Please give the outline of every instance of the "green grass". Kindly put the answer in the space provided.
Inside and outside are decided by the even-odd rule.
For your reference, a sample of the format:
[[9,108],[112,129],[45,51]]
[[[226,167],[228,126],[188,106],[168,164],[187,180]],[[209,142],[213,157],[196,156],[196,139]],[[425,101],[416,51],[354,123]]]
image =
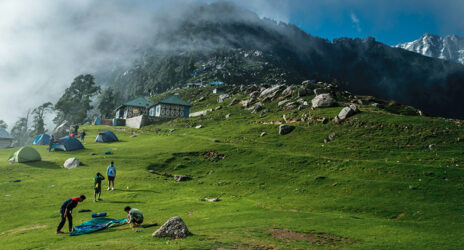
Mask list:
[[[323,124],[314,120],[294,123],[296,130],[285,136],[278,136],[278,125],[262,124],[271,121],[282,121],[283,114],[299,119],[305,113],[315,118],[332,117],[340,111],[341,107],[296,112],[277,109],[276,102],[265,104],[269,111],[262,119],[237,105],[228,108],[229,100],[222,104],[223,108],[204,117],[176,120],[135,130],[121,127],[85,126],[88,135],[84,150],[69,152],[48,152],[45,146],[33,146],[42,154],[43,161],[29,164],[7,164],[8,156],[17,149],[0,149],[0,218],[0,245],[2,249],[33,248],[64,249],[85,249],[100,248],[125,249],[172,248],[202,249],[231,248],[287,248],[420,249],[462,249],[464,245],[464,191],[464,163],[463,142],[464,132],[460,121],[394,114],[381,109],[361,105],[362,113],[355,115],[342,124]],[[119,231],[115,228],[92,234],[74,237],[53,234],[59,221],[59,208],[64,199],[82,194],[88,197],[73,213],[75,225],[91,218],[89,213],[77,213],[78,209],[88,208],[95,212],[106,212],[113,218],[125,218],[124,206],[129,205],[141,209],[144,213],[146,222],[162,224],[172,216],[181,216],[194,235],[182,240],[159,239],[150,236],[158,227],[144,229],[139,233],[129,230]],[[104,172],[111,159],[115,161],[118,172],[115,191],[107,191],[105,183],[101,202],[93,203],[93,178],[96,172]],[[345,241],[327,239],[323,242],[273,238],[267,229],[286,229],[303,234],[325,233],[349,239]],[[210,90],[200,89],[181,93],[182,97],[194,103],[194,111],[217,106],[215,95],[210,95]],[[100,130],[113,130],[122,141],[108,144],[96,143],[92,140]],[[194,177],[191,181],[176,183],[172,179],[149,173],[148,169],[163,173],[188,175]],[[60,167],[68,157],[78,157],[85,165],[69,170]],[[207,151],[214,151],[225,155],[225,159],[206,159],[202,153]],[[220,197],[221,201],[214,203],[200,201],[206,197]],[[336,139],[326,144],[322,141],[332,132],[336,133]],[[200,103],[193,102],[203,95],[208,99]],[[428,144],[437,144],[434,152],[428,149]],[[114,155],[103,155],[106,150],[111,150]],[[231,119],[223,119],[228,112],[232,114]],[[202,124],[205,128],[195,129],[197,124]],[[19,184],[9,182],[21,178]],[[268,136],[259,137],[264,130]]]

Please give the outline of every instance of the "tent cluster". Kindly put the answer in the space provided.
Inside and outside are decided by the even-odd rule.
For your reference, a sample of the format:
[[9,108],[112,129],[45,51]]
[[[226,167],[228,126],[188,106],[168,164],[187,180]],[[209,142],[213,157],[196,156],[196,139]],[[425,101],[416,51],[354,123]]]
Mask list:
[[[23,163],[28,162],[41,161],[41,157],[38,151],[34,148],[25,146],[21,148],[15,152],[9,157],[8,161],[12,163]],[[71,151],[81,149],[85,149],[81,142],[77,139],[71,136],[65,136],[55,141],[51,147],[54,151]],[[109,131],[103,131],[96,136],[95,142],[114,142],[119,141],[117,137],[113,132]],[[42,134],[37,136],[34,140],[32,144],[35,145],[49,145],[51,139],[50,135],[46,134]],[[0,130],[0,138],[4,138],[8,139],[8,147],[10,144],[10,140],[14,139],[5,131]],[[0,148],[3,145],[0,139]]]

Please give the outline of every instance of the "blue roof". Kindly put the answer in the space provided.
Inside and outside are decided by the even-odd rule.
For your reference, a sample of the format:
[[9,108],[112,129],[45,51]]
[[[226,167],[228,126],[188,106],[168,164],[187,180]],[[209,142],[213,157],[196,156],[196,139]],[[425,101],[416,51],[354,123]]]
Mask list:
[[214,81],[216,82],[211,82],[210,85],[224,85],[224,82],[220,81]]

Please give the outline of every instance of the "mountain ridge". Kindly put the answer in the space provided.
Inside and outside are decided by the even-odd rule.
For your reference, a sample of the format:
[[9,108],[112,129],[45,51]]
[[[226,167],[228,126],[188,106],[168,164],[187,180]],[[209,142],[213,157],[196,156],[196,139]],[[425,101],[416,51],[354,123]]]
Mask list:
[[418,39],[410,42],[402,43],[393,46],[393,47],[400,48],[421,54],[430,57],[453,61],[459,63],[464,64],[464,38],[453,34],[445,36],[441,36],[429,33],[426,33]]

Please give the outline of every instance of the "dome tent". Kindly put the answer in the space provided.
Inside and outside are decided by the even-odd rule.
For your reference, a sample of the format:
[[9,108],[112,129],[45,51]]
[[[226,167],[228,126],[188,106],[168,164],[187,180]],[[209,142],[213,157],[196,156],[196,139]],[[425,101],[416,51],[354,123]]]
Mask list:
[[42,134],[38,136],[37,136],[33,142],[32,144],[37,145],[48,145],[50,142],[50,136],[47,134]]
[[52,146],[52,149],[61,151],[70,151],[74,150],[83,149],[84,147],[80,141],[73,137],[69,136],[64,136],[66,137],[59,138],[57,143]]
[[41,157],[37,150],[31,147],[21,147],[20,149],[11,155],[8,161],[12,163],[20,163],[37,161],[41,161]]
[[116,135],[113,132],[109,131],[104,131],[100,133],[97,136],[95,141],[98,142],[111,142],[118,141],[118,139]]

